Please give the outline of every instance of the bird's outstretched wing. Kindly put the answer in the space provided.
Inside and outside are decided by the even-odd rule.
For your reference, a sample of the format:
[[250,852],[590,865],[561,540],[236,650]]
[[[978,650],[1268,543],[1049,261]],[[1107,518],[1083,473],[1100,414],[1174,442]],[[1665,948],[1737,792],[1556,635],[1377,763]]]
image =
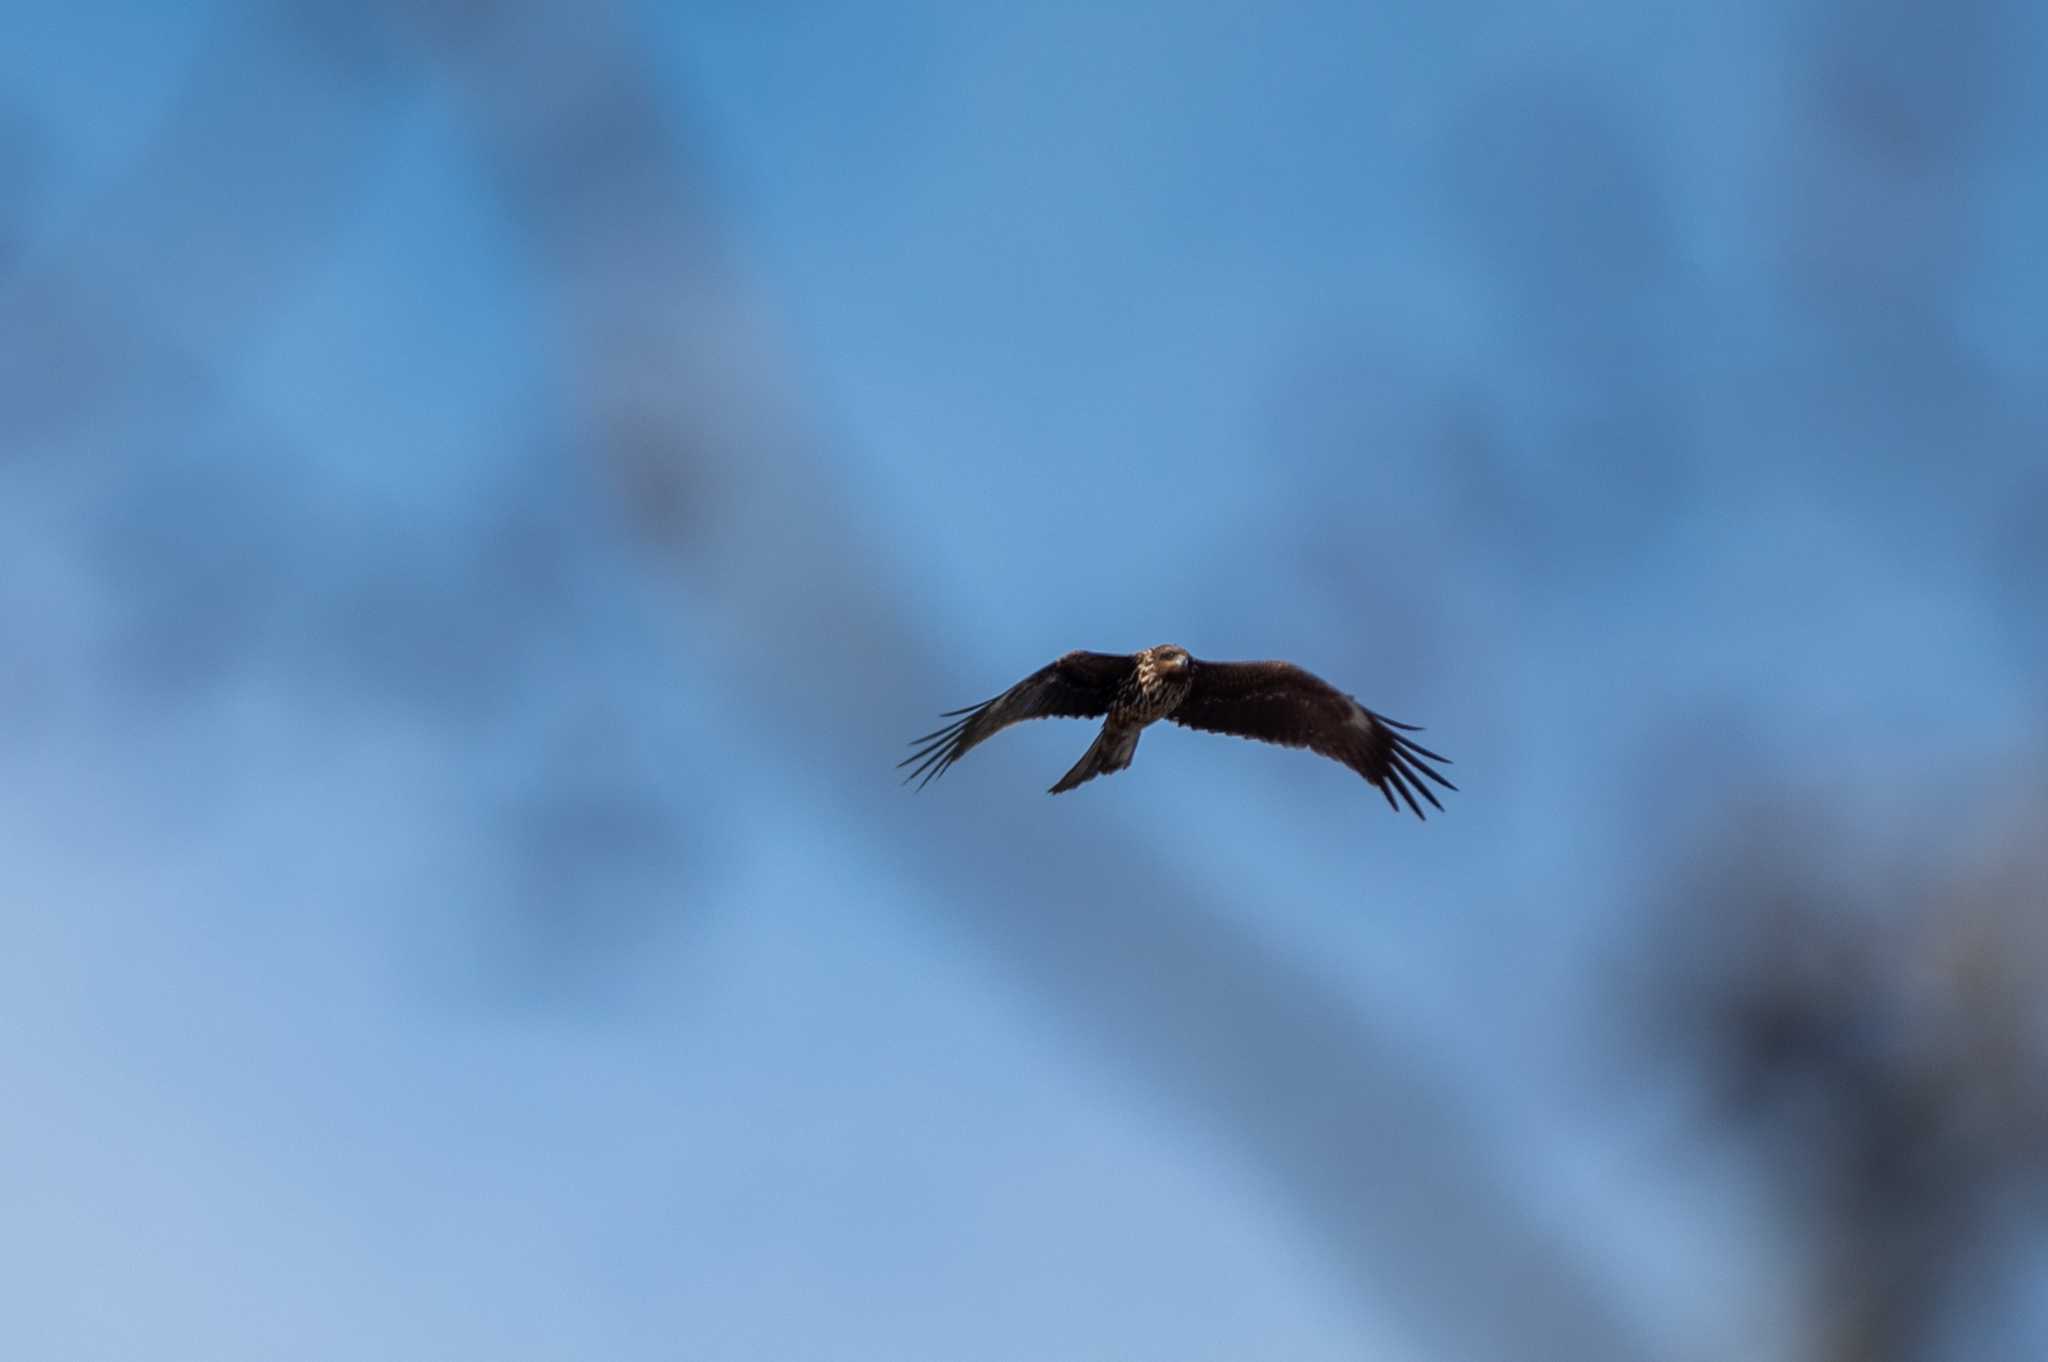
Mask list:
[[919,778],[919,788],[943,772],[974,746],[1016,722],[1047,717],[1100,717],[1107,712],[1119,689],[1136,669],[1136,656],[1077,651],[1069,653],[984,703],[941,715],[956,721],[913,741],[917,750],[898,765],[912,767],[904,782]]
[[1419,819],[1424,817],[1416,795],[1438,810],[1442,808],[1423,777],[1451,790],[1457,788],[1428,763],[1450,761],[1402,735],[1419,729],[1380,716],[1302,668],[1283,661],[1220,663],[1195,660],[1188,696],[1169,716],[1173,722],[1190,728],[1308,749],[1351,767],[1380,790],[1397,812],[1396,792]]

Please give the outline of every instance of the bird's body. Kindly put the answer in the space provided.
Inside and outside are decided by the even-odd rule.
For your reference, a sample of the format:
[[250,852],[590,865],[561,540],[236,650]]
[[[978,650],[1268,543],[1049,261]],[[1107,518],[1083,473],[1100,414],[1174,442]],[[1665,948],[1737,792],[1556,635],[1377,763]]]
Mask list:
[[1402,735],[1414,728],[1382,717],[1303,669],[1286,662],[1210,662],[1196,659],[1176,645],[1161,645],[1130,656],[1074,651],[983,704],[950,713],[955,722],[916,741],[919,749],[903,763],[926,784],[980,742],[1013,723],[1044,717],[1103,717],[1103,727],[1091,747],[1049,792],[1056,793],[1130,766],[1143,728],[1163,718],[1190,728],[1310,749],[1350,766],[1378,788],[1394,808],[1396,791],[1419,818],[1422,814],[1416,795],[1441,810],[1424,777],[1448,789],[1457,788],[1427,763],[1448,761]]
[[1110,701],[1101,733],[1083,758],[1049,792],[1060,793],[1096,775],[1114,772],[1130,765],[1139,737],[1146,726],[1170,715],[1186,699],[1191,683],[1186,652],[1167,645],[1135,654],[1129,674],[1123,677]]

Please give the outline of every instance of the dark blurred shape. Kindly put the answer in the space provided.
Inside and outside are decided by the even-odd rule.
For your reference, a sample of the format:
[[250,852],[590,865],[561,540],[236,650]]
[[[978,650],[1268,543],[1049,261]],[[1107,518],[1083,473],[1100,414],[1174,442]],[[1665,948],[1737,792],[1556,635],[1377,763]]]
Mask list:
[[1631,128],[1609,92],[1558,72],[1490,86],[1461,112],[1444,151],[1446,193],[1481,262],[1517,313],[1518,323],[1541,328],[1559,342],[1596,345],[1636,309],[1657,307],[1672,264],[1665,182],[1650,162],[1640,133]]
[[0,103],[0,281],[4,281],[13,270],[26,243],[27,224],[41,188],[44,172],[44,147],[26,117]]
[[455,84],[471,138],[514,223],[529,236],[539,258],[538,279],[567,339],[563,349],[580,455],[598,464],[636,530],[674,552],[688,553],[716,519],[715,459],[750,456],[761,433],[746,422],[762,413],[745,401],[755,377],[745,369],[756,357],[730,281],[721,236],[707,203],[712,178],[671,105],[676,102],[628,45],[623,18],[608,7],[578,8],[479,3],[394,7],[395,26]]
[[[256,337],[306,283],[349,223],[404,91],[403,72],[378,26],[356,22],[350,9],[320,0],[294,0],[284,4],[226,6],[214,20],[214,30],[148,142],[91,214],[90,225],[67,253],[67,272],[118,303],[110,324],[171,328],[182,341],[219,362]],[[121,375],[123,384],[140,383],[143,375]]]
[[1441,152],[1440,193],[1491,308],[1517,377],[1493,391],[1466,395],[1490,423],[1506,419],[1517,431],[1507,448],[1468,442],[1463,455],[1485,457],[1486,499],[1511,502],[1513,513],[1499,517],[1493,542],[1517,569],[1578,580],[1639,556],[1683,508],[1694,473],[1685,390],[1698,380],[1671,343],[1689,325],[1687,281],[1675,248],[1671,179],[1657,163],[1651,136],[1627,119],[1622,92],[1583,75],[1544,71],[1484,89],[1449,123]]
[[1763,172],[1751,193],[1764,253],[1759,262],[1783,311],[1773,349],[1823,348],[1831,364],[1804,374],[1787,365],[1781,378],[1792,401],[1783,414],[1801,424],[1798,458],[1864,498],[1890,479],[1908,482],[1919,499],[1971,506],[1989,471],[2035,462],[2031,440],[2012,417],[2035,403],[1969,341],[1973,276],[1983,269],[1987,226],[1998,217],[1994,176],[1983,173],[2015,121],[1996,116],[2018,83],[2014,56],[2036,42],[2019,7],[1994,0],[1935,6],[1904,0],[1882,0],[1869,6],[1819,6],[1791,21],[1791,117],[1757,162]]
[[[1808,1347],[1795,1354],[1824,1362],[1885,1362],[1951,1356],[1958,1334],[2008,1336],[2021,1325],[1986,1327],[1987,1308],[2016,1318],[2023,1302],[1988,1300],[1980,1282],[2000,1276],[1998,1258],[2040,1244],[2048,1162],[2048,810],[2035,782],[1987,783],[1990,835],[1967,836],[1961,818],[1922,818],[1888,838],[1866,824],[1852,838],[1817,815],[1784,807],[1755,808],[1730,820],[1684,870],[1673,906],[1681,987],[1663,992],[1661,1034],[1677,1036],[1711,1094],[1714,1119],[1750,1150],[1807,1261]],[[2029,1236],[2012,1233],[2014,1213],[2033,1219]]]
[[[293,557],[295,536],[303,543],[307,507],[289,492],[283,472],[250,450],[246,432],[221,428],[217,412],[197,400],[177,413],[177,427],[163,432],[165,457],[137,462],[127,478],[109,489],[100,516],[95,554],[118,603],[113,641],[120,682],[132,698],[161,703],[185,699],[245,667],[287,610],[292,579],[275,568]],[[235,451],[233,459],[198,452],[209,443]]]
[[502,814],[503,837],[511,858],[517,912],[508,943],[510,957],[496,962],[521,994],[546,998],[570,997],[585,1005],[618,991],[618,977],[691,908],[692,850],[678,801],[651,767],[662,754],[649,754],[630,714],[598,711],[552,734],[538,768],[520,780]]
[[[690,803],[636,765],[667,757],[670,739],[623,697],[650,635],[625,624],[604,533],[611,504],[580,456],[541,435],[510,442],[470,484],[467,514],[350,501],[325,463],[253,401],[247,371],[271,331],[319,280],[368,198],[389,133],[436,67],[406,41],[422,18],[302,1],[222,8],[133,156],[98,186],[61,248],[15,259],[35,207],[41,146],[34,128],[0,108],[0,306],[13,324],[0,329],[0,462],[25,465],[8,493],[80,559],[76,596],[23,596],[21,611],[62,609],[91,623],[74,631],[92,666],[70,676],[52,661],[0,652],[14,714],[90,684],[99,727],[129,725],[138,741],[217,700],[263,693],[339,729],[371,713],[404,712],[425,749],[461,774],[452,825],[471,819],[501,839],[506,914],[571,966],[633,940],[688,881],[679,850]],[[597,143],[632,158],[661,124],[639,106],[570,157],[565,173],[601,174]],[[547,718],[567,708],[611,727],[567,770]],[[639,234],[683,237],[686,213],[625,218]],[[536,215],[559,198],[543,183],[517,203]],[[664,156],[670,186],[686,183],[676,157]],[[518,93],[547,120],[531,79]]]

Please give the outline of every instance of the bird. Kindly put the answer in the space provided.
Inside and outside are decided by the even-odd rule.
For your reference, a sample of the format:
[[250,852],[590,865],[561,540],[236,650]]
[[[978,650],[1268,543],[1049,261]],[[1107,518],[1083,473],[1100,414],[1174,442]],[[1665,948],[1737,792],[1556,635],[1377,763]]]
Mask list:
[[903,783],[917,779],[920,790],[979,744],[1017,722],[1050,717],[1105,718],[1101,730],[1081,759],[1047,791],[1055,795],[1130,766],[1143,729],[1162,718],[1188,728],[1311,750],[1352,768],[1378,789],[1397,813],[1396,793],[1418,819],[1426,818],[1418,798],[1443,811],[1428,782],[1457,790],[1430,762],[1452,763],[1403,735],[1422,730],[1378,714],[1307,670],[1285,661],[1216,662],[1195,658],[1179,645],[1163,644],[1132,654],[1071,651],[987,701],[941,714],[952,722],[911,742],[915,750],[897,766],[911,768]]

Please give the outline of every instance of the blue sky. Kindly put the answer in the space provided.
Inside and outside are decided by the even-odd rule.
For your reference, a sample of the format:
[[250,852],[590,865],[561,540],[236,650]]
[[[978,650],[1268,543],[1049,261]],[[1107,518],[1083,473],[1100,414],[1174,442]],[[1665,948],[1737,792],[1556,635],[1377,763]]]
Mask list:
[[[472,29],[400,8],[23,8],[24,42],[0,44],[1,196],[0,333],[0,731],[14,773],[0,799],[0,1067],[17,1117],[0,1125],[0,1339],[21,1356],[850,1358],[1490,1356],[1529,1333],[1706,1358],[1773,1339],[1785,1234],[1744,1169],[1676,1131],[1679,1078],[1604,1082],[1613,980],[1679,853],[1727,806],[1824,789],[1872,846],[2042,742],[2043,291],[2042,19],[1990,0],[1942,21],[1909,6],[1573,6],[925,5],[487,9]],[[892,783],[903,740],[1069,649],[1172,642],[1207,657],[1289,656],[1428,733],[1465,789],[1421,827],[1332,763],[1174,730],[1149,732],[1130,773],[1045,799],[1089,735],[1061,723],[1010,732],[914,799]]]

